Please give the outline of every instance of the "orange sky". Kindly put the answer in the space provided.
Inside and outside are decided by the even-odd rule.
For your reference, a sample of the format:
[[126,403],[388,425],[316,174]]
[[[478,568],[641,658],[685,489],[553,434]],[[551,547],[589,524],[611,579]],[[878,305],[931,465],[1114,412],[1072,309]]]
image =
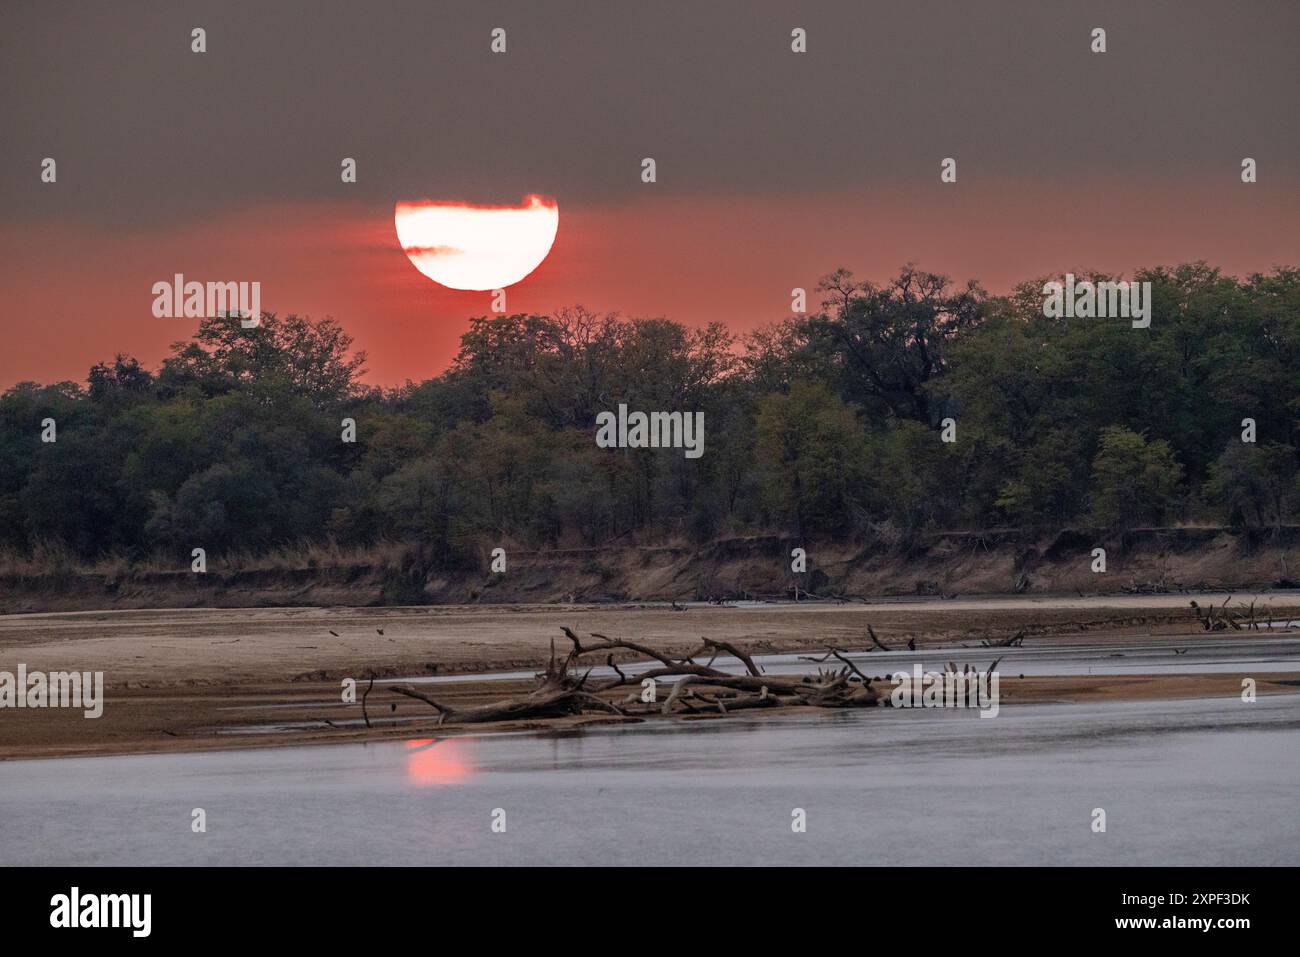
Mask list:
[[[693,325],[719,319],[740,332],[786,316],[792,286],[813,287],[818,277],[843,264],[862,278],[884,280],[907,260],[962,281],[973,276],[995,293],[1033,276],[1089,269],[1130,272],[1134,267],[1204,259],[1235,274],[1300,262],[1300,190],[1275,183],[1240,184],[1234,165],[1225,163],[1223,182],[1212,188],[1178,181],[1073,183],[1068,189],[959,177],[958,184],[939,184],[938,177],[849,192],[774,197],[669,195],[646,185],[639,199],[619,205],[567,206],[561,194],[559,235],[546,262],[508,292],[508,311],[548,311],[570,303],[637,316],[662,315]],[[151,286],[180,272],[193,281],[261,281],[263,309],[337,318],[370,355],[368,383],[381,385],[424,379],[445,369],[471,316],[489,313],[491,294],[445,290],[416,271],[396,243],[391,204],[314,203],[247,207],[173,227],[125,230],[47,219],[37,226],[11,222],[0,228],[0,262],[5,262],[7,311],[1,320],[0,389],[22,380],[84,380],[90,365],[124,351],[155,367],[171,342],[189,335],[197,320],[154,318]]]

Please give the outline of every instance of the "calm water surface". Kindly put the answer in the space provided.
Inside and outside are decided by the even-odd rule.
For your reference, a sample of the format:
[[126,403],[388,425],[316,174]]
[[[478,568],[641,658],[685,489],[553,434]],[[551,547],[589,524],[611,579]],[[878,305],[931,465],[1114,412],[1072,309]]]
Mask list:
[[[1300,694],[1262,698],[1252,705],[1233,699],[1005,706],[997,719],[964,712],[879,710],[823,716],[761,717],[538,735],[492,735],[430,741],[358,744],[204,753],[0,762],[0,864],[89,865],[124,864],[798,864],[1300,864]],[[1107,833],[1092,834],[1089,825],[1093,807],[1107,812]],[[191,833],[191,809],[206,809],[208,833]],[[808,833],[791,833],[791,810],[806,809]],[[495,808],[506,811],[506,833],[491,832]]]

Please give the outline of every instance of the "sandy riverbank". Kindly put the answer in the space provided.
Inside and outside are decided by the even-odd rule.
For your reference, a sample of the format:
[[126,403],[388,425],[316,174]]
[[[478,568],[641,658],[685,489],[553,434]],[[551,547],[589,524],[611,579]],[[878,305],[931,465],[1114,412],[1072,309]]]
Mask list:
[[[376,691],[369,704],[373,730],[325,723],[360,718],[360,708],[338,706],[340,681],[373,672],[382,676],[465,675],[466,681],[439,686],[439,695],[457,706],[499,700],[521,690],[522,683],[473,681],[476,672],[537,669],[563,627],[630,638],[669,652],[684,652],[706,634],[756,654],[867,647],[867,623],[891,647],[943,648],[959,661],[989,658],[981,639],[1000,639],[1024,628],[1029,647],[1083,643],[1120,648],[1153,639],[1187,645],[1209,638],[1191,611],[1186,595],[1154,595],[1099,598],[1004,598],[841,604],[825,603],[747,607],[542,606],[238,609],[91,612],[0,616],[0,669],[104,671],[107,700],[103,717],[87,721],[76,710],[0,711],[0,758],[137,751],[221,748],[427,734],[434,723],[427,705]],[[1240,673],[1034,677],[1003,676],[1003,703],[1237,694],[1248,665]],[[1259,599],[1254,612],[1260,620],[1300,619],[1300,594],[1272,593]],[[1260,693],[1295,692],[1295,674],[1256,675]],[[269,723],[303,727],[274,734],[231,734],[231,729]],[[1222,604],[1228,595],[1201,595],[1198,602]],[[547,724],[564,726],[598,719],[588,717]],[[491,728],[505,730],[538,724],[516,722]]]

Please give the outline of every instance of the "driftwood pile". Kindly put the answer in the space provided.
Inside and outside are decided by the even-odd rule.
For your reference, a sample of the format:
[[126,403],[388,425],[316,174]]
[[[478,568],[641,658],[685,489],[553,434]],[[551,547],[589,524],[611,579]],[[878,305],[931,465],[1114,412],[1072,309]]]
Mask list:
[[1243,630],[1257,630],[1267,628],[1267,623],[1256,621],[1255,606],[1257,599],[1253,599],[1248,606],[1243,602],[1238,603],[1240,611],[1229,610],[1229,604],[1234,596],[1230,596],[1217,610],[1212,603],[1204,609],[1194,600],[1190,601],[1190,606],[1206,631]]
[[[678,658],[642,644],[594,633],[582,640],[567,626],[562,631],[573,646],[562,659],[557,658],[553,641],[547,669],[538,675],[533,689],[522,696],[482,706],[454,708],[410,686],[391,686],[391,692],[425,702],[438,713],[438,725],[549,718],[598,713],[629,717],[656,714],[728,713],[739,710],[784,706],[847,708],[876,706],[880,697],[870,681],[840,650],[831,648],[826,658],[835,658],[843,667],[819,671],[814,675],[766,676],[750,656],[729,642],[702,638],[700,647]],[[625,658],[630,652],[653,666],[633,674],[626,674],[615,660],[615,655]],[[729,655],[743,664],[746,674],[731,674],[713,666],[720,655]],[[592,678],[591,671],[599,663],[614,671],[613,677]],[[655,689],[659,681],[672,682],[664,700]],[[616,693],[623,688],[631,689],[625,697]]]

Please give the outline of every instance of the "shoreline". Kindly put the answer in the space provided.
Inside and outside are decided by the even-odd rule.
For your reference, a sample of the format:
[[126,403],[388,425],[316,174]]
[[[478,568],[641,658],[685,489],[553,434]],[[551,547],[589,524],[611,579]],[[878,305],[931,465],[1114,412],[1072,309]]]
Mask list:
[[[1199,647],[1297,636],[1300,630],[1206,631],[1184,596],[1148,595],[1095,598],[1000,596],[983,601],[930,599],[870,604],[807,603],[752,607],[545,606],[456,606],[348,609],[215,609],[85,612],[0,617],[0,671],[24,662],[29,669],[105,671],[104,716],[87,720],[78,709],[0,710],[0,759],[234,749],[518,731],[563,731],[609,723],[734,720],[742,715],[580,716],[440,726],[429,704],[385,692],[385,679],[436,677],[436,696],[460,709],[524,694],[532,683],[521,677],[488,679],[490,673],[539,671],[550,654],[552,638],[563,651],[562,627],[629,637],[670,654],[685,654],[704,635],[729,642],[755,656],[823,654],[829,644],[853,653],[865,651],[868,623],[891,650],[876,665],[869,654],[857,659],[875,675],[939,658],[986,668],[993,658],[1011,655],[1000,669],[1002,707],[1053,701],[1094,702],[1239,694],[1243,676],[1256,678],[1258,695],[1294,693],[1300,688],[1300,668],[1252,673],[1249,662],[1198,673],[1142,673],[1081,674],[1019,675],[1016,656],[1032,652],[1106,651],[1098,660],[1187,649],[1193,664]],[[1274,593],[1260,597],[1255,614],[1262,620],[1300,620],[1300,593]],[[356,680],[358,702],[372,673],[377,682],[366,706],[374,728],[347,725],[362,718],[361,706],[342,704],[342,680]],[[1020,632],[1025,631],[1024,649],[987,647]],[[255,725],[288,725],[286,730],[233,733]],[[1198,596],[1202,607],[1227,600],[1228,595]],[[807,712],[809,708],[771,707],[763,713]],[[916,643],[916,656],[904,652],[908,639]],[[891,684],[875,685],[887,697]]]
[[[240,732],[248,723],[231,721],[228,725],[192,723],[201,715],[212,717],[220,707],[215,700],[187,699],[184,703],[185,718],[171,722],[183,730],[161,729],[161,724],[150,720],[158,715],[157,699],[125,699],[114,703],[131,727],[103,736],[83,737],[71,744],[72,728],[63,741],[13,746],[8,740],[0,744],[0,762],[149,754],[214,752],[372,742],[391,742],[522,733],[570,733],[598,727],[762,720],[773,717],[845,714],[844,710],[803,707],[779,707],[731,715],[709,713],[638,717],[592,715],[473,724],[436,724],[436,716],[421,717],[418,709],[406,708],[399,725],[386,716],[378,719],[374,728],[346,727]],[[1237,697],[1245,673],[1169,677],[1136,674],[1087,678],[1003,678],[1000,708],[1047,704],[1225,698]],[[1299,671],[1255,677],[1260,698],[1300,693]],[[445,695],[450,703],[471,703],[485,696],[482,684],[467,682],[461,692]],[[290,722],[320,711],[317,705],[303,704]],[[500,692],[503,682],[493,682],[493,690]]]

